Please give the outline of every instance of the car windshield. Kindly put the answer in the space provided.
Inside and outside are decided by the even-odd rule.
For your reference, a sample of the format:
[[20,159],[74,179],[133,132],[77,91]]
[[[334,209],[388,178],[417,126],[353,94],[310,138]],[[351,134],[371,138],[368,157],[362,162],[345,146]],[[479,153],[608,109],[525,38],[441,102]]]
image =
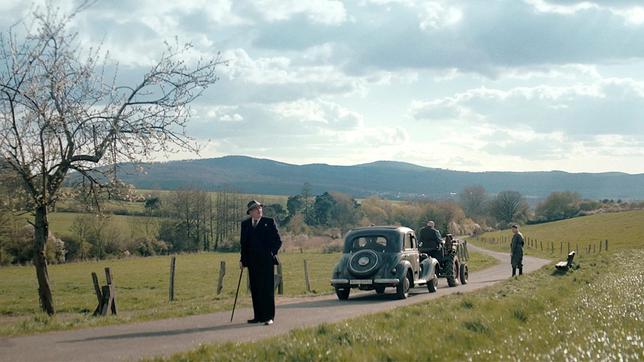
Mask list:
[[384,252],[387,246],[387,238],[383,236],[361,236],[353,239],[351,245],[351,251],[356,251],[366,249],[372,250],[378,252]]

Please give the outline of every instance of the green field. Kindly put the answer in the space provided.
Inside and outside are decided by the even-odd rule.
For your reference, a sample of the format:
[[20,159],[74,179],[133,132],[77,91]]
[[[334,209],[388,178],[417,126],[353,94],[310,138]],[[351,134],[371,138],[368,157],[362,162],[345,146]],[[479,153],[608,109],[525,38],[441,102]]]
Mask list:
[[611,237],[614,229],[629,226],[607,252],[586,255],[574,269],[562,274],[555,272],[552,264],[536,272],[505,281],[476,293],[450,295],[440,299],[348,321],[293,331],[288,335],[252,343],[232,343],[203,346],[196,350],[176,355],[169,360],[176,361],[317,360],[321,361],[450,360],[496,361],[503,360],[642,360],[644,353],[644,264],[643,237],[644,223],[634,221],[642,212],[629,212],[617,214],[607,214],[524,228],[526,234],[533,232],[543,239],[556,239],[564,230],[569,238],[577,228],[597,224],[602,226],[594,236],[598,240]]
[[[17,266],[0,268],[0,335],[17,335],[52,330],[66,329],[199,314],[231,309],[235,290],[239,275],[239,253],[199,253],[178,255],[176,259],[175,300],[169,303],[170,256],[142,257],[54,265],[48,266],[57,314],[51,318],[40,313],[37,294],[37,284],[33,267]],[[334,292],[329,282],[332,269],[341,254],[327,254],[311,251],[280,253],[280,259],[283,265],[284,296],[320,295]],[[100,282],[104,284],[104,267],[111,267],[114,278],[119,313],[117,317],[95,318],[91,315],[97,303],[91,277],[91,272],[96,272]],[[484,255],[472,253],[471,270],[475,271],[493,264],[494,260]],[[226,262],[226,274],[224,278],[224,289],[220,295],[215,294],[221,260]],[[244,287],[238,302],[240,306],[250,306],[249,294]],[[307,292],[304,274],[304,259],[308,262],[311,292]]]
[[[526,238],[532,242],[532,246],[525,245],[525,254],[552,259],[564,259],[568,252],[568,247],[577,252],[576,258],[582,260],[586,257],[604,252],[605,240],[608,240],[608,251],[644,247],[644,209],[626,212],[598,214],[549,223],[522,226],[520,230]],[[512,233],[508,230],[487,233],[478,238],[469,238],[468,240],[479,246],[498,251],[509,252]],[[587,251],[590,245],[590,252]]]

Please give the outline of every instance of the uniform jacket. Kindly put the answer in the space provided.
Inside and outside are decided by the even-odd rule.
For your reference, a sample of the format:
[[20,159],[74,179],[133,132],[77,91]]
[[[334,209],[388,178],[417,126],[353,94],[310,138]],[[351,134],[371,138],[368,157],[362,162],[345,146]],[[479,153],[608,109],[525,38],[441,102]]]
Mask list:
[[282,243],[275,221],[271,218],[266,217],[262,217],[255,228],[253,228],[251,217],[241,222],[241,235],[240,239],[241,249],[241,261],[243,266],[248,267],[253,259],[262,258],[272,258],[276,264],[276,257]]
[[422,242],[422,250],[433,250],[438,249],[441,242],[441,236],[440,231],[434,228],[428,227],[430,226],[425,226],[420,230],[419,241]]
[[511,243],[511,265],[518,265],[522,264],[523,252],[524,238],[522,234],[519,232],[513,235]]

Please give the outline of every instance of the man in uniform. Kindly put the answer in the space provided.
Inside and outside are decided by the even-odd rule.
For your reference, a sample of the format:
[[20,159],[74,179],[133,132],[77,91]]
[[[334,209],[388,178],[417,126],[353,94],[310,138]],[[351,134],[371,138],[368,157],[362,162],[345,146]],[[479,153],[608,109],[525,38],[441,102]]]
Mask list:
[[519,275],[522,275],[522,270],[523,246],[525,242],[523,236],[521,232],[519,232],[519,228],[517,224],[513,224],[511,228],[513,235],[511,242],[511,256],[512,276],[516,276],[516,270],[518,267]]
[[248,323],[263,323],[267,325],[273,324],[275,313],[274,286],[274,265],[278,264],[277,254],[282,243],[275,221],[271,218],[263,217],[263,205],[256,200],[252,200],[247,205],[247,214],[251,216],[241,223],[241,234],[240,239],[241,251],[240,268],[247,267],[249,272],[250,285],[254,315],[253,319],[248,320]]
[[441,248],[444,242],[443,241],[439,230],[435,229],[435,224],[433,220],[428,220],[426,226],[420,230],[420,235],[419,239],[420,243],[420,251],[427,253],[432,257],[440,261],[442,258],[442,253]]

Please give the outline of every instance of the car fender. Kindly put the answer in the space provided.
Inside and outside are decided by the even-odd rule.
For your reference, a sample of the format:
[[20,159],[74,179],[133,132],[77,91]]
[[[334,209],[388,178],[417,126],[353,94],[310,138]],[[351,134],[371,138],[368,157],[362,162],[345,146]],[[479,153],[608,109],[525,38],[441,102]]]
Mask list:
[[436,275],[437,268],[438,262],[437,260],[431,257],[429,257],[421,261],[421,267],[422,273],[420,276],[421,279],[429,280],[433,279]]
[[400,260],[397,264],[395,268],[396,270],[395,274],[398,279],[401,280],[406,274],[408,270],[412,268],[412,266],[410,262],[406,260]]
[[336,278],[346,276],[348,275],[348,269],[347,264],[349,259],[349,255],[344,253],[334,268],[332,278]]

